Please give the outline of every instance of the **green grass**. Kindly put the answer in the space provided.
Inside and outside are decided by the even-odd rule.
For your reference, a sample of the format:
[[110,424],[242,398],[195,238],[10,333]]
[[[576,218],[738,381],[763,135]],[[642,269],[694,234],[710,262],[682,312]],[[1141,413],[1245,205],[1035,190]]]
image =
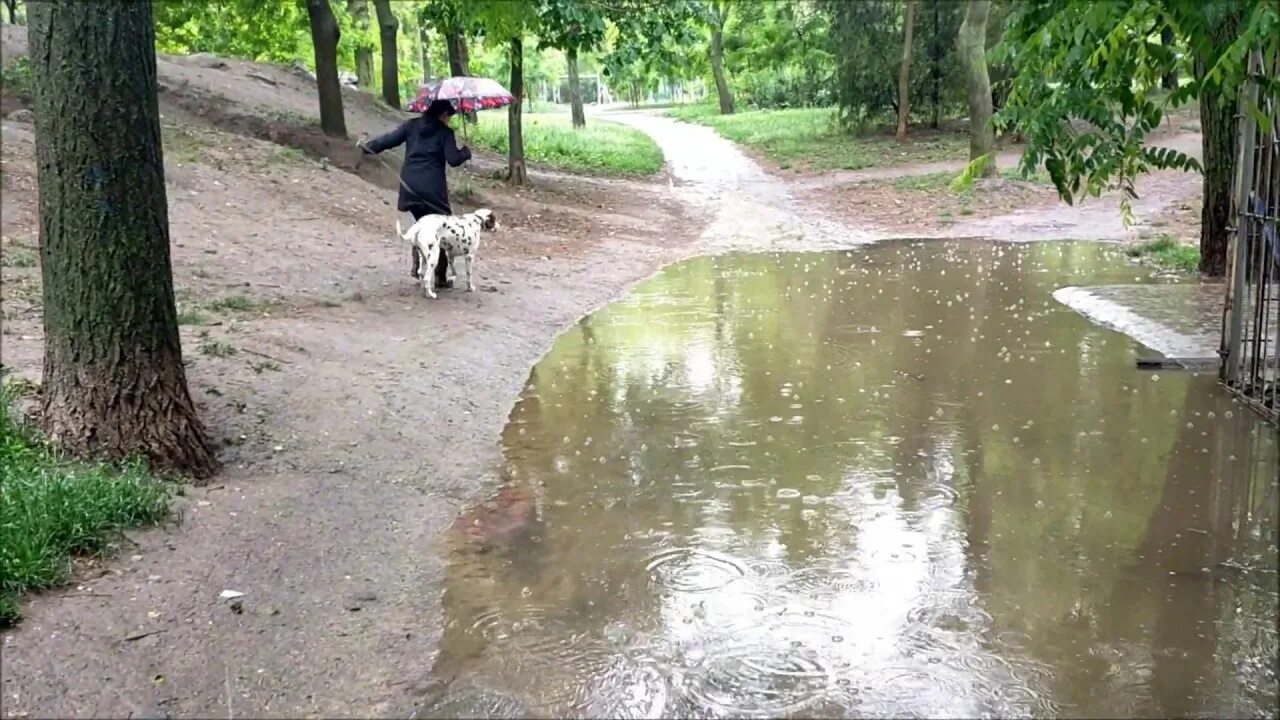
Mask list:
[[[612,175],[648,175],[658,172],[663,166],[663,153],[648,136],[636,130],[616,123],[590,118],[585,128],[573,130],[568,113],[551,115],[545,114],[524,115],[523,132],[526,160],[530,163],[572,172]],[[459,121],[455,121],[459,128],[459,140],[504,155],[508,150],[507,116],[505,112],[479,112],[479,124],[466,127],[467,136],[464,140]]]
[[1200,260],[1200,253],[1197,247],[1180,243],[1169,235],[1162,235],[1160,238],[1128,248],[1126,252],[1129,256],[1150,263],[1159,267],[1186,273],[1193,273],[1198,271]]
[[203,313],[196,309],[183,307],[179,304],[177,315],[177,321],[180,326],[185,325],[202,325],[206,323],[208,319]]
[[217,299],[208,305],[209,309],[216,311],[255,312],[266,312],[274,306],[274,302],[263,300],[256,300],[243,295],[233,295]]
[[33,100],[33,91],[34,85],[31,65],[28,57],[24,55],[12,59],[0,68],[0,85],[7,93],[16,97],[27,103]]
[[831,170],[855,170],[880,166],[951,160],[963,161],[967,158],[968,142],[963,134],[917,130],[911,139],[903,144],[886,134],[856,134],[840,126],[836,110],[832,108],[807,108],[747,111],[724,116],[712,105],[688,105],[667,110],[667,115],[679,120],[707,125],[728,139],[757,151],[783,169],[792,168],[816,171]]
[[11,245],[3,251],[3,254],[0,258],[0,263],[4,266],[16,268],[28,268],[35,267],[38,263],[38,253],[32,249],[21,247]]
[[[967,195],[972,193],[972,186],[957,189],[953,187],[953,183],[961,173],[957,172],[944,172],[900,177],[893,180],[892,184],[894,188],[901,190],[929,192],[939,192],[944,191],[959,195]],[[1008,168],[999,171],[999,176],[1007,180],[1014,180],[1046,185],[1052,184],[1046,172],[1038,171],[1029,178],[1023,178],[1016,168]]]
[[121,532],[128,528],[154,524],[168,517],[171,488],[148,474],[143,463],[129,463],[118,466],[67,461],[42,442],[35,432],[14,420],[11,390],[4,388],[0,390],[0,534],[5,539],[0,545],[0,627],[9,627],[18,621],[17,600],[24,593],[60,586],[72,578],[72,557],[110,555]]
[[222,341],[205,338],[200,343],[197,348],[200,353],[211,357],[224,358],[237,354],[236,348],[228,343]]

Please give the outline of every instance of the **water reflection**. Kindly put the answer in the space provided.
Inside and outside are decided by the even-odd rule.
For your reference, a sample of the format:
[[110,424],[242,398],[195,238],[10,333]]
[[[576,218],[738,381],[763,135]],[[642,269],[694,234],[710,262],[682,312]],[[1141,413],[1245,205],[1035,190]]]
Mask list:
[[881,245],[847,253],[733,256],[696,260],[672,268],[564,335],[534,372],[505,432],[508,487],[457,522],[445,599],[447,623],[425,711],[432,715],[624,717],[681,716],[1245,716],[1272,713],[1276,704],[1276,446],[1274,435],[1223,396],[1210,377],[1136,372],[1134,345],[1052,301],[1052,290],[1067,285],[1145,282],[1144,275],[1107,249],[1087,244],[1009,245],[958,242]]

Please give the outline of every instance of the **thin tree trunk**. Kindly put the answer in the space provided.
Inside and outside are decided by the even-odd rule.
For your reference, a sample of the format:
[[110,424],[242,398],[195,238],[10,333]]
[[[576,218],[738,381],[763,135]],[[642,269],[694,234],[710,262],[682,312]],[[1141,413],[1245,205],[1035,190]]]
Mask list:
[[369,43],[367,33],[370,23],[368,0],[348,0],[348,10],[360,35],[357,41],[355,52],[356,73],[358,86],[362,89],[371,89],[374,82],[373,46]]
[[[1178,88],[1179,84],[1179,79],[1178,70],[1175,68],[1162,77],[1162,88],[1169,90],[1174,90]],[[1166,27],[1161,31],[1161,43],[1172,50],[1175,43],[1175,35],[1173,29]]]
[[446,34],[446,44],[451,76],[464,76],[468,75],[465,47],[465,40],[460,32],[455,30]]
[[[1237,144],[1236,98],[1215,91],[1200,93],[1203,181],[1203,198],[1200,241],[1200,272],[1209,277],[1225,276],[1231,221],[1231,193]],[[1207,31],[1214,44],[1215,56],[1232,43],[1237,34],[1240,21],[1239,8],[1225,14]],[[1195,57],[1194,70],[1197,81],[1203,81],[1210,67],[1204,57]]]
[[517,36],[510,40],[510,89],[515,101],[508,106],[509,116],[509,182],[514,185],[525,185],[527,174],[523,145],[522,126],[522,102],[524,94],[523,61],[523,47],[522,38]]
[[572,125],[576,128],[584,127],[586,123],[580,81],[578,61],[578,48],[570,48],[566,55],[567,63],[568,82],[570,98]]
[[9,21],[10,24],[17,25],[17,0],[4,0],[8,11]]
[[933,38],[931,42],[931,127],[937,130],[940,126],[941,102],[940,90],[942,73],[941,62],[943,55],[943,41],[941,30],[940,0],[932,0],[933,12]]
[[116,459],[137,455],[148,457],[157,469],[208,477],[218,465],[188,390],[178,330],[170,257],[169,229],[157,92],[157,72],[152,4],[121,0],[100,0],[92,3],[35,3],[30,6],[30,53],[34,74],[45,345],[42,403],[44,425],[51,441],[76,454]]
[[337,62],[337,50],[340,31],[328,0],[307,0],[307,8],[313,42],[320,110],[321,129],[327,136],[347,137]]
[[382,96],[386,103],[395,109],[400,107],[398,52],[397,45],[399,26],[398,20],[391,8],[389,0],[373,0],[378,20],[382,63]]
[[994,129],[992,125],[992,96],[985,49],[990,0],[968,0],[963,21],[958,32],[958,52],[965,72],[969,110],[970,162],[987,155],[991,156],[980,174],[984,177],[993,177],[996,173]]
[[726,79],[723,63],[724,47],[723,29],[727,18],[728,9],[717,2],[714,10],[716,14],[715,21],[711,29],[710,56],[710,62],[718,97],[720,113],[725,115],[735,113],[733,98]]
[[428,82],[433,78],[432,67],[432,61],[430,49],[430,32],[426,24],[420,16],[419,21],[418,33],[423,71],[422,80],[423,84]]
[[[469,62],[466,41],[465,37],[460,30],[452,30],[446,36],[446,45],[449,58],[451,76],[469,76]],[[477,122],[477,114],[473,112],[462,113],[465,122],[472,124]]]
[[905,10],[904,35],[898,82],[898,114],[896,132],[896,137],[900,140],[905,140],[907,136],[909,111],[910,83],[910,67],[912,56],[914,23],[916,8],[916,0],[907,0]]

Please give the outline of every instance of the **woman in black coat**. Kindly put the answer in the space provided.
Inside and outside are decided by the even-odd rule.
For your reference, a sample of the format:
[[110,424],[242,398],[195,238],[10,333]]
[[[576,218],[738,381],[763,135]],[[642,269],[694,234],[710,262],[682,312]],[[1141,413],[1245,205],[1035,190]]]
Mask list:
[[[428,214],[451,215],[446,175],[446,165],[456,168],[471,158],[470,148],[457,146],[454,130],[447,124],[456,111],[447,100],[434,100],[421,117],[409,120],[390,132],[373,139],[361,147],[366,152],[374,155],[403,144],[407,147],[401,172],[397,210],[411,213],[415,221]],[[447,272],[447,259],[442,248],[436,268],[436,287],[448,287]],[[419,248],[414,247],[412,253],[412,277],[419,278],[421,261]]]

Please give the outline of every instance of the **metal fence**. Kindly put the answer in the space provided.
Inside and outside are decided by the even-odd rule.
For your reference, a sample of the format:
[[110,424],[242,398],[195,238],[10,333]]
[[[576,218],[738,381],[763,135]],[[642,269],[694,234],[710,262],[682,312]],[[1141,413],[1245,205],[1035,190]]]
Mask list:
[[[1280,355],[1280,139],[1280,109],[1271,92],[1260,98],[1258,85],[1250,80],[1242,90],[1238,163],[1234,190],[1237,218],[1230,259],[1223,331],[1223,362],[1220,378],[1230,390],[1272,422],[1280,422],[1280,376],[1277,366]],[[1250,59],[1251,76],[1277,71],[1275,57],[1266,63],[1259,52]]]

